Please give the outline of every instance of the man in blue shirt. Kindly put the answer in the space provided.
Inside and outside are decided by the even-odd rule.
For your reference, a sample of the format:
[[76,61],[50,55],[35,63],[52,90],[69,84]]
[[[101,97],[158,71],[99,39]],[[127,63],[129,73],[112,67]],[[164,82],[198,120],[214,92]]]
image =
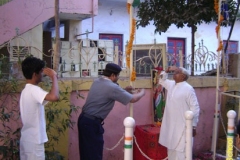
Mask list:
[[116,100],[117,101],[125,105],[129,103],[134,103],[141,99],[145,94],[145,90],[143,89],[136,93],[132,94],[131,91],[132,87],[127,87],[124,91],[117,83],[121,71],[121,67],[113,63],[108,63],[106,66],[102,76],[94,81],[89,91],[88,96],[84,105],[82,109],[82,112],[79,117],[78,122],[79,141],[79,145],[80,159],[83,160],[102,160],[103,146],[104,142],[103,137],[104,129],[102,125],[104,120],[110,112],[114,106]]

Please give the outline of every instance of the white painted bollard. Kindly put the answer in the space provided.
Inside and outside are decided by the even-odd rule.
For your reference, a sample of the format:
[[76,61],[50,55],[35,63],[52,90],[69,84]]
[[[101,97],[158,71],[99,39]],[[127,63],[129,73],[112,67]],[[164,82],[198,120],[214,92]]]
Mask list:
[[230,110],[227,112],[228,122],[227,137],[227,141],[226,156],[226,160],[233,160],[233,151],[234,135],[234,129],[235,123],[234,125],[234,120],[236,116],[236,112],[234,110]]
[[135,120],[131,117],[127,117],[124,119],[125,133],[124,148],[124,160],[132,160],[133,158],[133,129],[135,126]]
[[187,111],[185,112],[186,126],[186,142],[185,155],[185,159],[188,160],[192,160],[192,145],[193,131],[192,122],[193,116],[193,112],[191,111]]

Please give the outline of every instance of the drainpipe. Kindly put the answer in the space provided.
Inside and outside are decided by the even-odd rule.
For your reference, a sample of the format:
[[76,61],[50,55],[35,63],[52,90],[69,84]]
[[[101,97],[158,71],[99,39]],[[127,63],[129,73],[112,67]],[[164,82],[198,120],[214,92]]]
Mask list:
[[76,38],[79,36],[91,33],[93,33],[94,25],[94,9],[93,4],[94,6],[94,0],[92,0],[92,31],[90,32],[88,31],[84,33],[75,35],[75,39]]

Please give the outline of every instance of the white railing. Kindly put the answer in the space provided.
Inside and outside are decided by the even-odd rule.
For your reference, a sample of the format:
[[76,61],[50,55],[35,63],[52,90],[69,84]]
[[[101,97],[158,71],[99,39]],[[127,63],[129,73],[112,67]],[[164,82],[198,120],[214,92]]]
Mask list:
[[[146,48],[142,51],[140,52],[145,52],[142,57],[138,58],[135,55],[134,64],[135,69],[136,67],[136,72],[139,77],[151,76],[151,70],[157,67],[163,67],[164,70],[168,67],[166,66],[174,66],[172,65],[184,67],[189,70],[190,73],[192,66],[191,57],[192,59],[191,54],[185,55],[182,53],[182,49],[180,48],[178,49],[178,53],[169,53],[163,50],[165,49],[161,46],[159,46],[161,48],[153,48],[154,46],[158,46],[159,44],[152,44],[152,47]],[[209,71],[215,70],[217,67],[217,60],[218,62],[217,56],[218,55],[213,52],[208,50],[208,49],[203,43],[203,39],[196,50],[195,49],[194,56],[194,65],[193,67],[194,71],[194,75],[200,75],[205,73]],[[120,59],[124,59],[124,56],[123,58]]]
[[203,39],[196,50],[195,49],[194,56],[194,66],[192,66],[192,60],[192,55],[188,55],[184,56],[181,49],[179,49],[179,53],[175,54],[171,54],[167,53],[167,56],[168,66],[170,66],[174,65],[184,67],[189,70],[190,73],[192,67],[194,68],[194,75],[200,75],[212,70],[215,70],[217,67],[217,55],[213,52],[208,50],[208,49],[203,43]]

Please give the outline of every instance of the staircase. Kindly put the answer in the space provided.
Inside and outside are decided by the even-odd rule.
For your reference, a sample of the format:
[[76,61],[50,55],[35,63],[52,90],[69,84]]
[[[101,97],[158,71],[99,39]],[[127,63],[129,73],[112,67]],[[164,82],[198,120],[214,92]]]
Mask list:
[[[43,2],[34,2],[22,0],[13,0],[1,6],[0,7],[0,23],[2,24],[0,27],[0,45],[8,41],[18,35],[22,34],[47,20],[53,17],[54,15],[54,1],[43,0]],[[28,2],[29,3],[24,3],[24,2]]]
[[[0,36],[0,46],[11,39],[26,32],[39,25],[49,20],[54,19],[55,11],[55,0],[41,0],[37,1],[23,0],[0,0]],[[93,12],[96,16],[98,7],[98,0],[77,0],[79,1],[60,0],[59,10],[60,18],[79,20],[84,20],[82,19],[90,18]]]

